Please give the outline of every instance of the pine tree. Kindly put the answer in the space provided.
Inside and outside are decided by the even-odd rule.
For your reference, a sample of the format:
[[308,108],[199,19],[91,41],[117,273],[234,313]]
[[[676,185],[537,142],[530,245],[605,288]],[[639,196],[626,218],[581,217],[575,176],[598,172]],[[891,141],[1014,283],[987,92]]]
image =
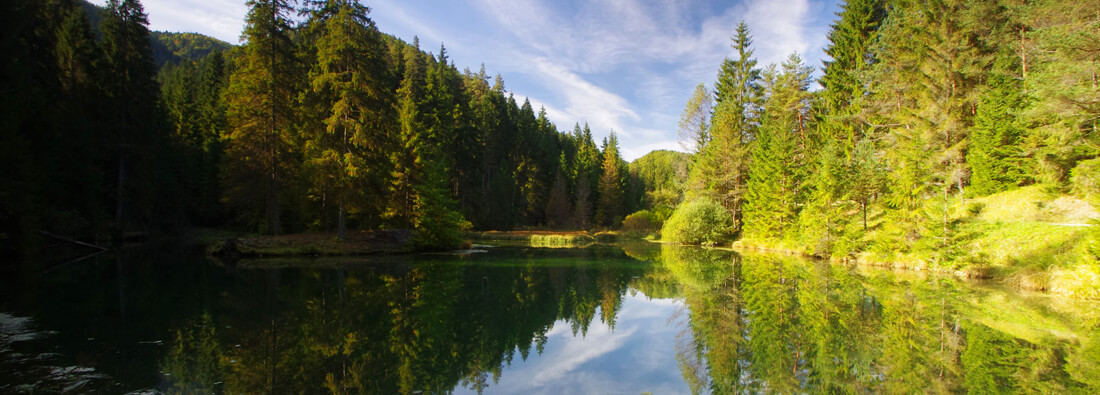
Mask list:
[[426,66],[423,55],[420,51],[418,38],[414,37],[413,46],[405,48],[405,61],[404,74],[397,94],[398,128],[398,147],[394,152],[391,159],[394,165],[390,190],[389,205],[386,215],[397,222],[402,228],[410,228],[414,195],[413,186],[418,182],[417,161],[423,150],[429,147],[423,132],[427,122],[421,107],[425,99]]
[[388,78],[382,46],[367,7],[354,0],[330,0],[324,6],[331,15],[318,17],[317,27],[321,32],[316,42],[318,63],[310,74],[313,92],[320,96],[323,108],[329,109],[328,117],[324,119],[325,131],[316,135],[309,143],[312,164],[320,169],[324,184],[329,184],[338,201],[337,237],[343,241],[346,225],[345,216],[349,205],[358,200],[356,195],[367,192],[377,197],[388,171],[388,129],[392,123],[390,110],[392,101],[386,85]]
[[227,116],[230,126],[227,137],[226,198],[241,214],[255,213],[255,208],[262,207],[260,218],[263,231],[270,234],[279,234],[283,227],[280,216],[283,209],[282,198],[291,171],[298,168],[296,151],[298,138],[293,127],[295,120],[294,101],[298,91],[298,62],[294,46],[289,37],[291,28],[288,16],[293,10],[287,0],[250,0],[243,37],[247,42],[242,46],[227,92]]
[[593,140],[590,128],[585,124],[584,129],[576,128],[572,136],[578,149],[576,159],[574,163],[574,177],[576,185],[574,191],[575,207],[574,223],[584,229],[589,229],[592,225],[594,201],[598,201],[598,196],[593,196],[593,185],[598,186],[599,171],[602,163],[599,152]]
[[688,151],[696,154],[702,151],[710,139],[709,133],[711,117],[714,105],[712,96],[707,91],[704,84],[699,84],[695,89],[682,114],[679,124],[678,134],[681,146]]
[[[1024,132],[1016,115],[1023,107],[1024,103],[1018,80],[1003,72],[994,71],[988,78],[985,91],[980,99],[970,135],[971,143],[966,155],[966,161],[971,170],[970,185],[970,193],[980,196],[999,192],[1010,189],[1028,181],[1029,171],[1021,145]],[[1003,58],[1002,63],[1010,60]]]
[[547,226],[551,228],[562,228],[568,225],[573,210],[571,205],[566,178],[562,172],[558,171],[551,189],[550,194],[547,200],[546,214],[547,218]]
[[598,184],[599,192],[599,202],[597,209],[595,224],[602,226],[614,226],[621,222],[623,216],[624,190],[622,182],[623,177],[622,160],[619,154],[617,135],[612,130],[604,145],[600,179]]
[[155,155],[158,141],[157,128],[159,117],[155,72],[149,40],[148,20],[142,6],[137,0],[110,0],[107,5],[107,11],[101,21],[102,45],[106,62],[106,82],[105,89],[110,105],[108,120],[115,132],[110,148],[115,152],[116,179],[115,208],[115,232],[122,232],[127,224],[127,208],[132,203],[138,203],[134,192],[141,183],[152,180],[150,155]]
[[826,122],[821,125],[826,130],[824,134],[832,138],[846,141],[842,147],[847,154],[864,135],[863,110],[866,89],[862,79],[872,66],[874,59],[871,49],[881,22],[886,17],[886,8],[883,0],[854,0],[845,2],[839,15],[839,19],[828,35],[829,42],[824,51],[832,59],[825,62],[824,74],[820,81],[822,88],[823,110],[826,115]]
[[835,247],[845,235],[844,230],[848,221],[847,214],[847,202],[843,198],[845,192],[842,188],[846,185],[845,175],[849,172],[845,165],[843,154],[838,147],[839,142],[829,139],[816,156],[817,163],[813,164],[813,172],[808,175],[805,183],[809,192],[798,220],[800,225],[800,240],[808,246],[816,255],[828,257],[834,253]]
[[746,200],[743,226],[747,237],[767,239],[778,239],[791,236],[801,203],[804,198],[804,170],[807,148],[810,139],[808,126],[810,69],[802,65],[801,59],[793,54],[784,62],[781,72],[771,65],[764,73],[764,83],[767,95],[756,140],[751,152],[753,164],[748,173]]
[[745,173],[749,165],[749,147],[755,136],[762,93],[760,82],[760,71],[756,66],[756,60],[752,58],[751,37],[746,24],[742,22],[737,26],[732,46],[738,56],[737,60],[726,59],[723,63],[715,85],[716,91],[715,107],[709,132],[710,139],[700,153],[695,156],[693,168],[688,182],[689,200],[698,196],[714,199],[734,215],[735,221],[739,222],[744,194]]
[[952,190],[962,193],[967,180],[967,170],[963,159],[969,142],[967,134],[971,124],[977,81],[989,58],[976,43],[979,25],[966,23],[976,11],[959,0],[929,3],[898,2],[880,28],[881,37],[875,49],[876,63],[870,77],[878,84],[872,91],[879,118],[874,123],[889,125],[888,160],[893,171],[890,204],[896,215],[890,226],[900,226],[895,236],[914,241],[926,226],[948,227],[947,205],[935,223],[929,223],[922,219],[920,202],[934,194],[938,196],[950,195]]

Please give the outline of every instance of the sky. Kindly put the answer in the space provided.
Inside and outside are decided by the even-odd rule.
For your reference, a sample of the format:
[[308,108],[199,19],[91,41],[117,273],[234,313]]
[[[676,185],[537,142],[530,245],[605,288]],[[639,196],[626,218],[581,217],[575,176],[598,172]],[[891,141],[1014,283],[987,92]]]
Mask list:
[[[501,74],[506,90],[515,95],[518,103],[528,98],[536,111],[542,106],[560,131],[571,131],[576,123],[588,123],[598,143],[613,130],[618,136],[623,157],[629,162],[655,149],[685,150],[677,141],[678,123],[684,106],[697,85],[704,82],[711,90],[722,60],[733,55],[730,38],[738,22],[745,21],[750,28],[755,56],[761,66],[784,61],[790,53],[798,53],[820,76],[826,35],[840,8],[836,1],[802,0],[744,0],[722,1],[686,0],[364,0],[379,30],[410,42],[417,35],[423,49],[438,55],[441,44],[459,70],[478,71],[483,64],[489,75]],[[202,33],[238,45],[247,9],[244,0],[143,0],[152,30]]]
[[[531,352],[525,360],[517,352],[511,363],[505,364],[497,381],[490,381],[485,393],[546,395],[557,394],[689,394],[691,390],[684,381],[677,363],[677,346],[693,345],[688,328],[687,308],[681,299],[649,299],[643,293],[632,291],[625,294],[613,328],[603,322],[598,308],[587,332],[574,335],[569,322],[558,319],[546,334],[547,339],[543,353]],[[456,395],[477,394],[476,389],[460,385],[453,390]]]

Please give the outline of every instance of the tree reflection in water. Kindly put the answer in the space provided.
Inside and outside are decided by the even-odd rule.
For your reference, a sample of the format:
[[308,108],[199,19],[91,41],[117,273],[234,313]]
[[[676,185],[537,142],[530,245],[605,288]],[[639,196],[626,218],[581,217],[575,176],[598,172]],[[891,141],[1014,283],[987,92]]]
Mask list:
[[268,264],[245,264],[230,273],[236,277],[219,290],[213,307],[173,330],[174,342],[161,359],[162,388],[171,392],[286,392],[447,393],[459,389],[489,393],[513,365],[544,357],[551,327],[562,325],[576,337],[584,337],[596,319],[611,331],[624,316],[624,298],[629,294],[683,300],[679,316],[654,318],[652,325],[680,324],[670,359],[680,366],[683,390],[694,393],[821,392],[1095,392],[1100,362],[1095,304],[1035,298],[920,273],[897,273],[768,255],[742,255],[722,250],[650,245],[631,245],[570,250],[502,249],[473,257],[433,256],[402,262],[338,264],[309,268],[277,268]]

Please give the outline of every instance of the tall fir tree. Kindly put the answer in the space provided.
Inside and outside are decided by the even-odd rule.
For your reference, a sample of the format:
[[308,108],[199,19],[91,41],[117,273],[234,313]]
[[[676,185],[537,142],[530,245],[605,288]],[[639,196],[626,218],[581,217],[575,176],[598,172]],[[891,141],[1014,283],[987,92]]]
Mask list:
[[296,120],[294,101],[298,94],[300,82],[300,63],[290,38],[291,27],[289,15],[294,11],[288,0],[250,0],[243,37],[244,41],[227,92],[227,112],[230,128],[227,137],[226,198],[245,218],[248,224],[259,222],[261,230],[269,234],[279,234],[282,230],[283,196],[288,185],[291,172],[299,168],[299,138],[294,127]]
[[604,142],[603,159],[598,187],[599,191],[599,205],[598,203],[595,223],[600,226],[614,227],[623,219],[624,203],[623,168],[621,164],[622,160],[619,153],[618,140],[613,130]]
[[767,96],[756,140],[751,152],[753,164],[748,173],[743,220],[745,237],[764,239],[779,239],[792,236],[799,209],[804,199],[804,186],[806,153],[810,138],[808,125],[810,69],[803,65],[800,58],[793,54],[784,62],[781,72],[771,65],[764,73],[764,84]]
[[821,126],[825,130],[824,134],[830,138],[844,141],[842,147],[847,154],[853,148],[856,142],[864,137],[863,106],[866,94],[866,86],[863,79],[875,61],[871,49],[881,23],[886,16],[885,0],[851,0],[844,3],[842,10],[838,15],[839,19],[832,27],[827,37],[829,41],[824,51],[831,60],[824,62],[824,73],[820,80],[823,89],[822,94],[823,110],[826,120]]
[[[1028,160],[1022,148],[1023,129],[1016,115],[1024,108],[1023,93],[1020,88],[1020,81],[1003,71],[994,70],[987,78],[986,88],[980,99],[970,134],[971,143],[966,155],[966,161],[971,170],[970,183],[970,193],[980,196],[999,192],[1013,188],[1029,181],[1031,168],[1028,164]],[[999,63],[1010,62],[1013,58],[1003,58]]]
[[127,213],[128,209],[150,215],[148,204],[150,197],[137,195],[137,190],[147,190],[141,184],[154,181],[153,170],[153,155],[157,154],[161,144],[159,125],[161,119],[158,104],[158,87],[154,78],[156,71],[149,42],[150,36],[147,17],[141,4],[136,0],[110,0],[100,25],[106,72],[105,89],[110,106],[108,121],[115,132],[109,147],[115,154],[115,231],[121,233],[134,218]]
[[696,154],[702,151],[710,139],[710,128],[711,118],[714,111],[714,99],[706,89],[705,84],[697,85],[683,111],[680,118],[678,133],[681,147],[688,151]]
[[760,70],[756,67],[757,61],[753,58],[752,41],[747,24],[741,22],[736,28],[731,47],[737,52],[738,59],[725,59],[715,84],[716,92],[714,115],[711,120],[708,144],[694,157],[694,165],[688,182],[689,200],[698,197],[707,197],[715,200],[732,213],[736,221],[740,222],[741,207],[744,197],[745,173],[749,165],[749,148],[755,137],[762,94]]
[[310,74],[312,88],[329,112],[324,120],[325,131],[314,135],[307,145],[312,164],[318,167],[322,178],[319,182],[329,186],[338,201],[337,237],[343,241],[345,234],[348,206],[370,211],[371,207],[363,207],[367,202],[376,200],[365,196],[380,196],[389,174],[388,155],[390,148],[388,130],[393,123],[392,98],[387,85],[389,77],[379,33],[368,15],[369,9],[355,0],[330,0],[324,5],[332,15],[318,19],[318,28],[322,31],[316,41],[317,53],[316,65]]

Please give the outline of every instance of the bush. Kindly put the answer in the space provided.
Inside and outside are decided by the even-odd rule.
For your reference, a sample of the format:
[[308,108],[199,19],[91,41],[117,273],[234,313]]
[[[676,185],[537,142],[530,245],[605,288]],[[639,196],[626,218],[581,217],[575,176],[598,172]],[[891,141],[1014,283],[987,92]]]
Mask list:
[[684,244],[718,244],[731,241],[735,228],[735,222],[731,213],[723,207],[710,199],[703,198],[682,204],[678,207],[662,228],[662,238],[672,242]]
[[641,233],[652,233],[660,229],[661,222],[656,215],[647,210],[642,210],[627,216],[622,222],[622,230],[626,232]]
[[1070,178],[1074,194],[1086,201],[1095,205],[1100,204],[1100,158],[1080,162],[1071,172]]

